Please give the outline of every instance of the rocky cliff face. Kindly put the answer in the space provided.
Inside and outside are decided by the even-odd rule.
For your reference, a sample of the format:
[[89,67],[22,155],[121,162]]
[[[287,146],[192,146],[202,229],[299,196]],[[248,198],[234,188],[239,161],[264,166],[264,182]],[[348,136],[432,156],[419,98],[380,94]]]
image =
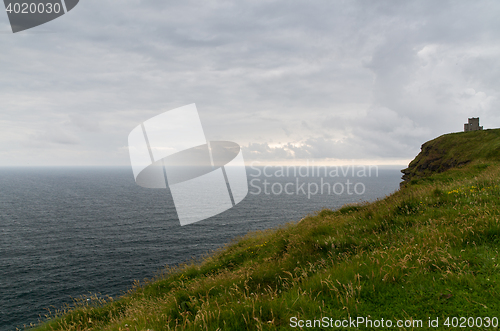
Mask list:
[[463,166],[475,160],[500,159],[500,129],[455,133],[443,135],[425,143],[421,147],[421,151],[413,161],[409,164],[408,168],[401,170],[403,182],[399,185],[404,186],[414,179],[426,177],[434,173],[438,173],[443,172],[451,168]]
[[438,173],[443,172],[451,168],[461,166],[471,162],[471,159],[460,160],[451,158],[449,159],[444,158],[446,151],[433,144],[432,141],[422,144],[421,151],[415,159],[409,164],[408,168],[401,170],[403,174],[401,186],[403,186],[414,178],[422,178],[434,173]]

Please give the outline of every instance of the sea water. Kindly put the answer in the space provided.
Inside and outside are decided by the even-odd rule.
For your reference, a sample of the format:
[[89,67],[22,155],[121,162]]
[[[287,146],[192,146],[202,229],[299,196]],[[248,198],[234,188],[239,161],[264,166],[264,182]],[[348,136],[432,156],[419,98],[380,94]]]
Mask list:
[[10,330],[37,322],[49,309],[53,310],[71,302],[75,298],[92,293],[117,297],[127,291],[134,281],[152,277],[166,265],[173,266],[201,256],[250,231],[266,229],[298,221],[306,215],[325,208],[336,209],[347,203],[376,200],[394,192],[399,186],[401,174],[398,167],[365,168],[364,176],[359,165],[324,169],[312,167],[267,168],[247,167],[249,190],[247,197],[234,207],[214,217],[186,226],[180,226],[172,198],[168,189],[145,189],[135,184],[131,169],[127,167],[108,167],[0,168],[0,330]]

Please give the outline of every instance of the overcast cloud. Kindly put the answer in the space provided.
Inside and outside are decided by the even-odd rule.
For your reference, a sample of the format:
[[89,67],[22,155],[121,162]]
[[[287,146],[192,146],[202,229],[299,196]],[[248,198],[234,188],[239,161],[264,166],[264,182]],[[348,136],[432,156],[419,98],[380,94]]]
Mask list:
[[11,33],[6,13],[0,13],[0,165],[128,165],[127,137],[130,131],[141,122],[161,112],[196,102],[208,139],[234,141],[243,146],[245,159],[279,163],[310,159],[337,162],[352,160],[363,163],[404,164],[418,154],[421,144],[442,134],[461,130],[468,117],[480,117],[484,128],[500,128],[500,3],[496,1],[269,1],[82,0],[70,13],[39,27],[15,34]]

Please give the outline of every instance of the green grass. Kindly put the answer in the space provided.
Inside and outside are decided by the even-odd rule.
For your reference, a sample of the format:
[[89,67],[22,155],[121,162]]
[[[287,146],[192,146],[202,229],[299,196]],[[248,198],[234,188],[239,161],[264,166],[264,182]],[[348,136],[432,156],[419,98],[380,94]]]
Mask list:
[[[485,139],[474,138],[482,154],[461,167],[417,178],[392,195],[373,203],[348,205],[336,211],[325,209],[309,216],[298,223],[291,223],[280,228],[248,234],[203,259],[168,270],[153,280],[135,284],[134,288],[118,300],[93,298],[77,301],[73,307],[51,314],[50,318],[34,330],[291,330],[290,319],[314,320],[326,317],[334,319],[369,317],[374,320],[422,320],[425,329],[429,317],[439,319],[440,327],[433,329],[449,329],[443,325],[446,317],[500,317],[500,161],[490,156],[498,147],[487,130],[482,132]],[[476,137],[470,133],[447,135],[448,139],[461,142],[462,136]],[[447,139],[442,144],[456,150]]]

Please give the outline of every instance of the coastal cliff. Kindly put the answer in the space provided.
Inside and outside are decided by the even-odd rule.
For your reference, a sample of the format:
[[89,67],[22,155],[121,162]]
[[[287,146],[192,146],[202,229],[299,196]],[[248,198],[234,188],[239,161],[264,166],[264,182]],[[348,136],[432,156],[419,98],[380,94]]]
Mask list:
[[345,206],[337,210],[324,209],[280,228],[248,234],[201,260],[167,270],[155,279],[136,284],[126,295],[116,299],[102,299],[93,296],[77,301],[74,306],[43,321],[35,330],[238,330],[341,329],[351,328],[370,329],[449,329],[458,322],[451,318],[473,318],[474,326],[498,325],[500,310],[500,129],[473,132],[447,134],[425,143],[420,153],[403,172],[405,183],[398,192],[377,201]]
[[421,151],[409,165],[407,168],[400,171],[403,173],[401,187],[411,183],[417,183],[419,179],[427,178],[432,174],[443,172],[451,168],[461,167],[468,164],[473,161],[477,161],[500,160],[500,129],[446,134],[425,143],[421,147]]

